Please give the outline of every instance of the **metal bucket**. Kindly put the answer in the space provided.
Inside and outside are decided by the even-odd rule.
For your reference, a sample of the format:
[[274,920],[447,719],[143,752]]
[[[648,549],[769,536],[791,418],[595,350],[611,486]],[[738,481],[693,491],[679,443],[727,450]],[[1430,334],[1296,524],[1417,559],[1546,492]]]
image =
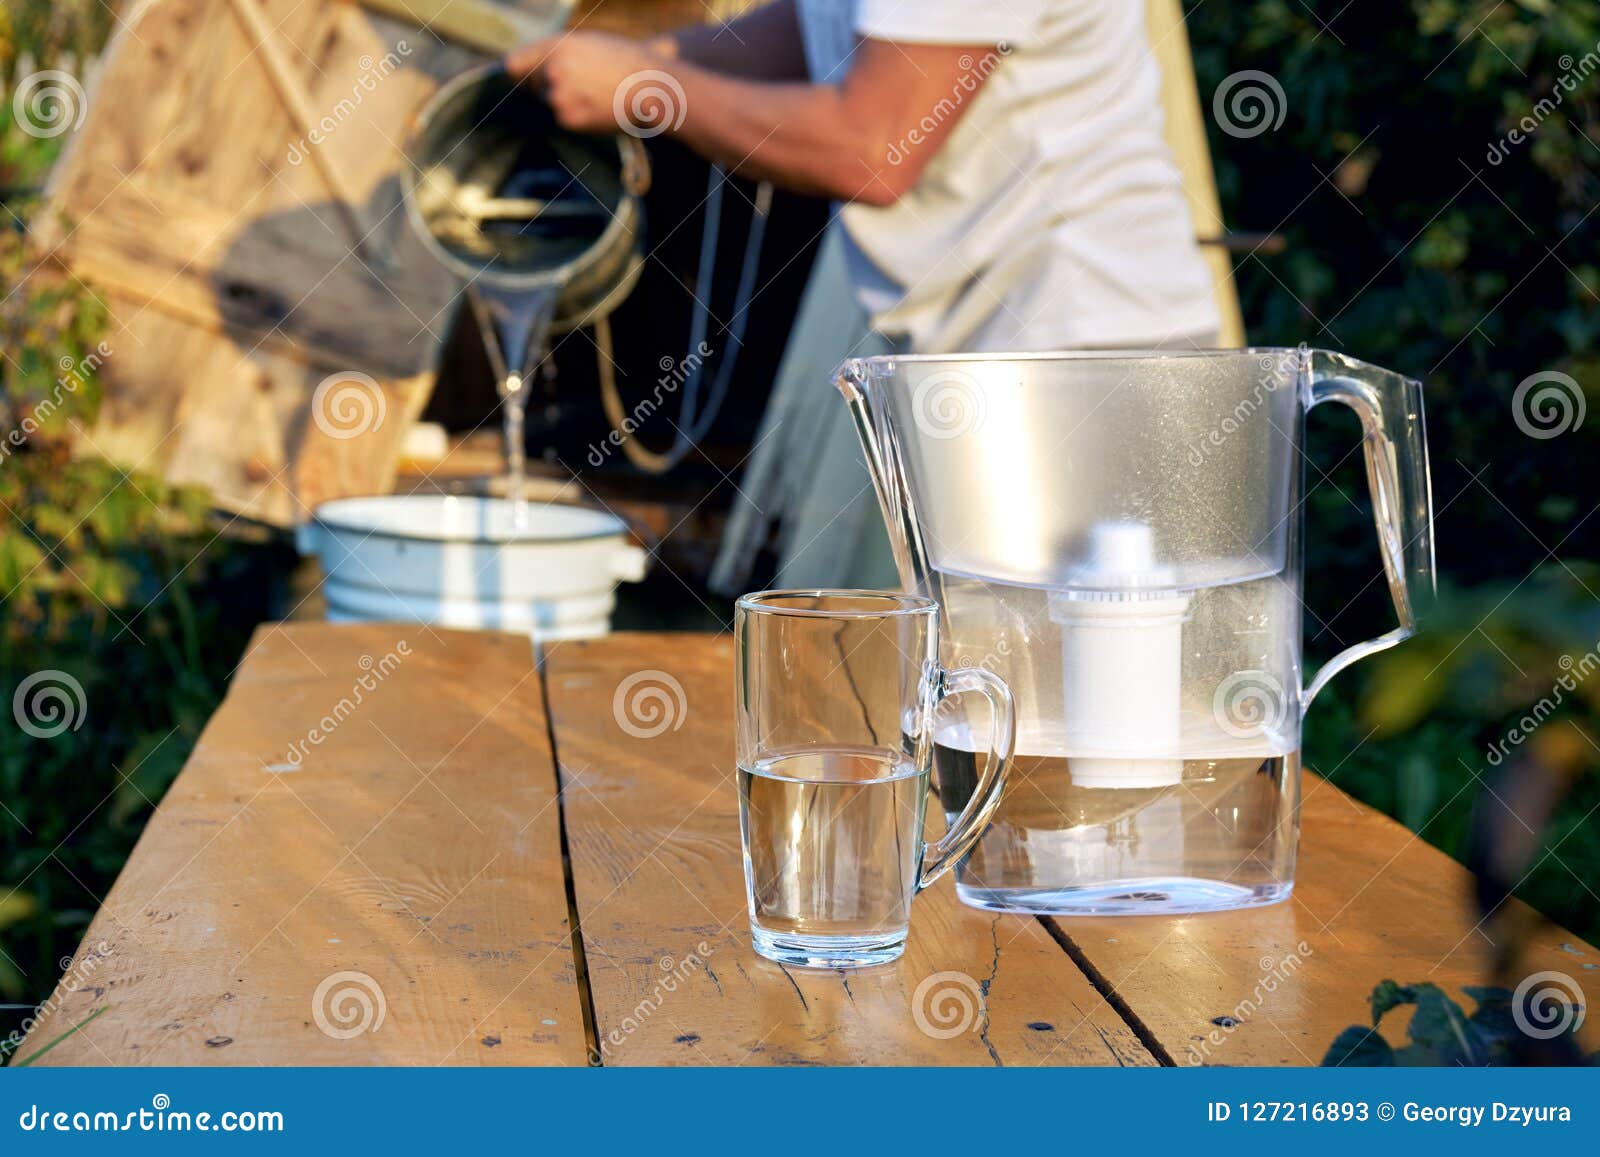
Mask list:
[[338,500],[320,505],[298,534],[300,553],[318,557],[323,568],[329,622],[415,621],[450,628],[528,631],[541,641],[599,637],[609,633],[617,584],[642,580],[648,560],[621,520],[603,510],[556,504],[535,506],[526,525],[518,525],[508,500],[482,497],[412,495]]
[[467,71],[444,86],[417,115],[402,181],[407,218],[426,246],[445,267],[473,285],[506,295],[560,285],[551,329],[561,333],[606,317],[628,296],[642,271],[643,195],[649,186],[649,165],[642,143],[633,137],[584,135],[561,130],[546,102],[528,86],[515,83],[499,64]]

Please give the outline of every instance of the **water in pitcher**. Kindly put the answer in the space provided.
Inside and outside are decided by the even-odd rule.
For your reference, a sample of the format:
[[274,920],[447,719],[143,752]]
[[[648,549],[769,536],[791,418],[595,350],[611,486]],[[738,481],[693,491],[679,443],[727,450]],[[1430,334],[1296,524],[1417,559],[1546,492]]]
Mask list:
[[[1075,914],[1202,911],[1270,903],[1287,896],[1292,885],[1299,765],[1296,582],[1281,573],[1206,587],[1166,585],[1121,598],[1116,592],[1008,587],[940,574],[940,592],[954,621],[944,644],[947,665],[989,665],[1012,686],[1018,705],[1017,754],[994,822],[957,870],[958,895],[967,903],[991,909]],[[936,723],[933,766],[942,805],[952,815],[969,799],[987,722],[983,710],[955,700]]]
[[[1096,913],[1203,910],[1273,902],[1287,894],[1293,877],[1299,774],[1299,752],[1271,754],[1242,745],[1240,751],[1183,759],[1177,783],[1151,787],[1085,787],[1074,784],[1074,756],[1016,756],[999,810],[985,836],[957,869],[957,887],[964,902],[994,910]],[[976,781],[976,759],[963,739],[958,746],[936,741],[933,760],[942,807],[952,817],[964,807]]]
[[905,934],[920,864],[929,775],[897,752],[844,749],[819,749],[774,758],[738,771],[741,825],[745,836],[747,878],[754,935],[775,938],[832,937],[877,942]]

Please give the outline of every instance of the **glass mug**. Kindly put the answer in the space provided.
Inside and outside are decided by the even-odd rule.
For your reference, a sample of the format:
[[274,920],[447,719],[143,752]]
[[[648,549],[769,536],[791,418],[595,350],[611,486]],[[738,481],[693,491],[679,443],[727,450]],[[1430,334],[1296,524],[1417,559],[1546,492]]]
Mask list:
[[[1000,677],[980,668],[946,670],[938,665],[938,606],[930,598],[868,591],[779,591],[745,595],[736,604],[736,739],[741,830],[753,946],[761,955],[783,964],[826,969],[893,962],[904,951],[912,898],[944,874],[974,846],[999,804],[1015,740],[1015,715],[1010,691]],[[969,800],[938,842],[923,843],[936,716],[952,697],[980,692],[989,702],[988,749]]]

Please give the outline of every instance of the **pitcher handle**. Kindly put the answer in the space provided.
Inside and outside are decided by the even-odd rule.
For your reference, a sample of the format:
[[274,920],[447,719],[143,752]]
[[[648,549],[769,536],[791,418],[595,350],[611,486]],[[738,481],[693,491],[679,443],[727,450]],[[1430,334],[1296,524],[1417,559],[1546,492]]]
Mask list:
[[1001,800],[1015,745],[1016,717],[1013,697],[1007,684],[999,677],[986,669],[974,667],[940,671],[940,699],[976,690],[987,698],[991,713],[990,738],[982,772],[972,796],[960,814],[937,843],[924,845],[917,890],[926,889],[971,850],[988,826]]
[[1380,550],[1399,625],[1392,631],[1346,648],[1322,666],[1302,695],[1302,712],[1332,677],[1356,661],[1389,648],[1412,636],[1416,630],[1419,596],[1431,597],[1435,588],[1431,495],[1421,382],[1335,355],[1318,353],[1317,359],[1334,359],[1344,374],[1312,374],[1306,409],[1331,400],[1353,409],[1362,423],[1364,455]]

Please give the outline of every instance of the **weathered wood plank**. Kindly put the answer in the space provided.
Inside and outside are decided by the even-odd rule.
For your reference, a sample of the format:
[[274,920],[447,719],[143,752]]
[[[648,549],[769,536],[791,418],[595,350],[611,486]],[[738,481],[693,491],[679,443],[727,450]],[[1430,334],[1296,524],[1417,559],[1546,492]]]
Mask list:
[[520,10],[487,0],[359,0],[362,6],[392,18],[426,28],[432,34],[487,54],[504,53],[509,46],[546,35],[560,27],[565,21],[570,0],[550,0],[537,6],[538,12]]
[[[1314,1064],[1343,1027],[1365,1020],[1367,992],[1380,980],[1431,981],[1451,990],[1485,981],[1485,942],[1467,902],[1467,873],[1400,827],[1312,776],[1308,781],[1298,893],[1283,906],[1210,916],[1044,921],[994,916],[960,907],[946,881],[918,899],[908,954],[898,965],[843,974],[779,969],[748,948],[731,739],[731,640],[650,634],[554,646],[545,657],[545,680],[560,766],[562,803],[531,648],[517,636],[311,625],[263,630],[220,709],[93,923],[73,968],[19,1055],[25,1058],[102,1007],[107,1010],[40,1060],[48,1064],[583,1064],[588,1051],[560,850],[563,805],[594,1016],[605,1063],[1150,1064],[1154,1059],[1096,985],[1175,1063]],[[1596,949],[1555,929],[1539,935],[1523,967],[1563,972],[1587,988]],[[667,690],[666,716],[620,722],[616,689],[642,671]],[[383,1026],[341,1040],[340,1029],[357,1024],[382,993]]]
[[[125,308],[128,314],[106,339],[118,386],[105,400],[95,429],[80,433],[81,449],[176,482],[207,486],[224,510],[277,523],[303,521],[318,502],[351,494],[385,493],[393,488],[404,431],[426,403],[432,375],[376,382],[376,389],[309,363],[276,342],[254,343],[248,335],[215,333],[157,310],[141,310],[114,292],[105,295],[113,309]],[[199,389],[177,394],[171,387],[175,359],[196,382],[231,382],[231,390]],[[323,421],[306,412],[306,401],[326,379],[332,392]],[[340,392],[348,391],[349,409],[338,409]]]
[[[1385,977],[1403,984],[1431,981],[1471,1010],[1460,986],[1490,984],[1487,930],[1478,928],[1469,872],[1399,824],[1349,797],[1326,780],[1307,774],[1301,820],[1302,834],[1296,891],[1288,902],[1255,910],[1161,919],[1152,917],[1059,919],[1053,922],[1083,960],[1108,983],[1177,1064],[1318,1065],[1339,1032],[1353,1024],[1370,1024],[1368,996]],[[1526,972],[1560,971],[1593,993],[1600,993],[1600,980],[1584,966],[1600,963],[1600,952],[1567,933],[1548,928],[1535,939],[1524,962]],[[1397,1046],[1405,1044],[1403,1010],[1385,1022],[1385,1036]],[[1584,1034],[1594,1049],[1597,1025],[1591,1016]]]
[[182,774],[166,796],[90,929],[79,957],[97,956],[86,983],[63,996],[18,1052],[23,1059],[104,1005],[108,1011],[41,1058],[41,1065],[584,1064],[585,1030],[568,925],[554,769],[531,646],[518,636],[429,631],[415,626],[336,627],[309,625],[263,629]]
[[[916,900],[907,955],[894,965],[845,973],[784,969],[757,956],[749,944],[734,775],[731,638],[687,635],[624,635],[601,641],[555,645],[544,658],[578,912],[602,1054],[606,1064],[964,1064],[1149,1065],[1152,1057],[1035,919],[982,913],[960,906],[947,879]],[[635,720],[630,735],[613,703],[621,683],[641,671],[667,692],[664,718]]]

